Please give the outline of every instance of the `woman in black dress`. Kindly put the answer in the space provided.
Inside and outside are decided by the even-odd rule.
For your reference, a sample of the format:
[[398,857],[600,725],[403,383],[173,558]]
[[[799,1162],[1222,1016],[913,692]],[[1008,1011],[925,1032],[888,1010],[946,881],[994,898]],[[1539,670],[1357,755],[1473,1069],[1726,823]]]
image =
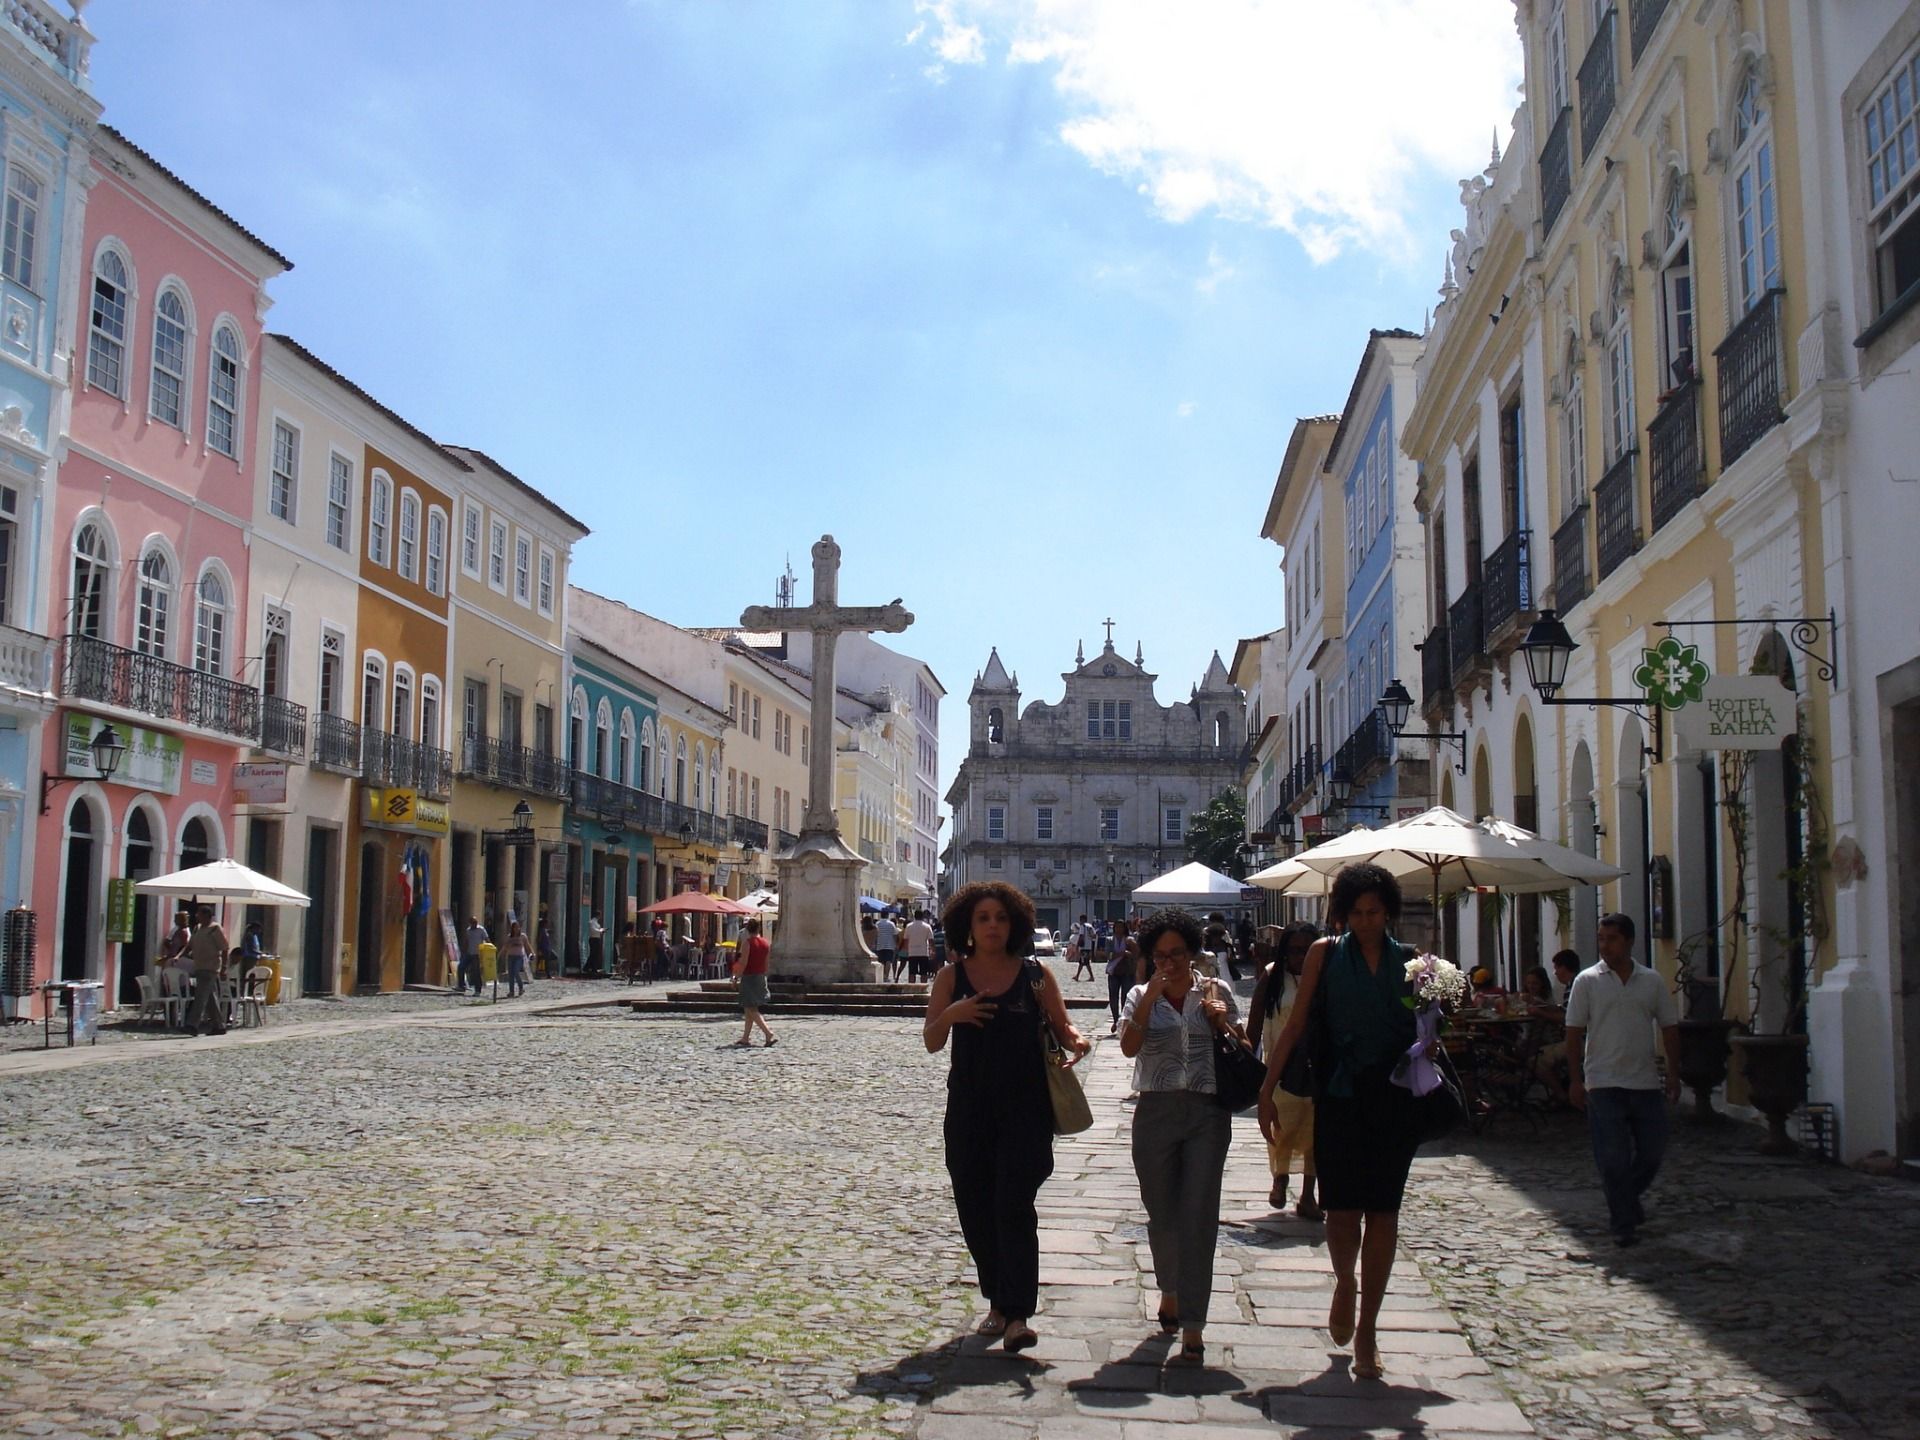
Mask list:
[[1417,1119],[1412,1093],[1390,1081],[1393,1067],[1415,1041],[1416,1028],[1405,967],[1414,952],[1389,934],[1402,909],[1398,881],[1377,865],[1349,865],[1334,879],[1327,918],[1346,934],[1315,942],[1307,956],[1293,1009],[1269,1053],[1258,1115],[1263,1134],[1274,1138],[1277,1115],[1273,1092],[1295,1046],[1306,1044],[1312,1058],[1314,1101],[1314,1157],[1336,1285],[1327,1326],[1336,1345],[1354,1344],[1353,1375],[1376,1379],[1382,1372],[1375,1327],[1395,1258],[1398,1214],[1417,1141]]
[[1070,1021],[1056,979],[1030,957],[1036,920],[1031,900],[1012,886],[990,881],[964,886],[944,911],[943,928],[955,960],[940,971],[932,984],[923,1035],[928,1052],[938,1052],[954,1036],[944,1131],[946,1156],[961,1228],[990,1311],[977,1332],[1003,1338],[1003,1349],[1015,1353],[1038,1343],[1029,1322],[1038,1305],[1037,1189],[1052,1172],[1053,1118],[1039,1032],[1044,1023],[1077,1061],[1092,1045]]

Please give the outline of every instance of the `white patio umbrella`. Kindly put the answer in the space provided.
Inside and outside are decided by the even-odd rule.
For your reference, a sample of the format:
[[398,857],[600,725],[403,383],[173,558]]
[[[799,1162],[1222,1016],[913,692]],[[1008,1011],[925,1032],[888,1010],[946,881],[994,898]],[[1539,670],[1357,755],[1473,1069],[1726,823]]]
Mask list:
[[780,896],[778,891],[763,887],[747,894],[740,899],[740,903],[763,913],[774,913],[780,909]]
[[134,888],[138,894],[187,896],[210,900],[223,900],[255,905],[306,907],[311,904],[309,896],[228,858],[224,858],[191,868],[138,882]]
[[1242,882],[1195,861],[1182,866],[1136,888],[1131,893],[1132,902],[1140,905],[1209,907],[1214,906],[1237,906],[1245,903],[1242,893]]
[[1480,828],[1513,844],[1532,859],[1543,863],[1560,878],[1529,884],[1507,884],[1500,888],[1514,891],[1545,891],[1565,888],[1568,883],[1588,885],[1606,884],[1622,877],[1627,872],[1594,857],[1548,840],[1510,821],[1490,816],[1478,821]]
[[1249,876],[1248,883],[1266,889],[1296,897],[1309,898],[1324,898],[1331,888],[1331,875],[1301,864],[1297,857],[1281,861]]

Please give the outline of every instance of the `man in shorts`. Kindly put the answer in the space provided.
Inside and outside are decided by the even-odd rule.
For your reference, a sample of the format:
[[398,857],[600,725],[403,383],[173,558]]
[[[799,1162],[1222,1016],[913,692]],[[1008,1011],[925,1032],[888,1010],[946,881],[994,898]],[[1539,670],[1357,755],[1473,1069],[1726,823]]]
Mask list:
[[909,978],[916,982],[929,981],[932,972],[931,968],[933,931],[924,909],[916,909],[912,921],[905,927],[904,936]]

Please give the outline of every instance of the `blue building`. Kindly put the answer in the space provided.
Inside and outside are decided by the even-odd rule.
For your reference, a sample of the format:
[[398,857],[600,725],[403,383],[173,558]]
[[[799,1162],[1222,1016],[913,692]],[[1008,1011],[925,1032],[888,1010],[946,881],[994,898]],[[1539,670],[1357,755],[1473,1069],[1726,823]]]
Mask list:
[[79,348],[72,321],[81,310],[75,290],[92,259],[80,255],[90,136],[101,113],[87,78],[92,37],[78,16],[40,0],[17,0],[0,9],[0,264],[0,887],[7,910],[24,903],[33,883],[31,835],[42,801],[42,765],[39,739],[52,705],[54,636],[63,618],[48,613],[52,455],[66,428],[68,396],[65,359]]
[[[658,698],[626,661],[576,631],[569,631],[569,760],[572,767],[572,790],[564,823],[569,870],[567,914],[555,925],[556,941],[568,964],[610,965],[614,940],[624,929],[629,907],[648,903],[654,894],[654,832],[660,829],[656,740]],[[599,958],[592,954],[589,918],[597,916],[606,930]]]
[[1400,433],[1415,398],[1415,365],[1424,345],[1420,337],[1404,330],[1373,330],[1329,451],[1327,469],[1342,485],[1345,534],[1344,674],[1329,707],[1328,751],[1323,762],[1334,801],[1346,792],[1344,812],[1334,817],[1336,825],[1377,824],[1416,813],[1431,804],[1431,766],[1425,746],[1393,739],[1377,705],[1390,682],[1410,676],[1417,687],[1420,668],[1417,649],[1427,630],[1423,533],[1416,505],[1417,473],[1400,449]]

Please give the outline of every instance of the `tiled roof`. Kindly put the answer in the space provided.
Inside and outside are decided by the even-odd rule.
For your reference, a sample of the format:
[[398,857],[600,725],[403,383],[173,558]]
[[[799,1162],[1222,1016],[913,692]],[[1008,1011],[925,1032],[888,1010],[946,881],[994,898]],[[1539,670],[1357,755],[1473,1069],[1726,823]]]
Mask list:
[[590,533],[589,528],[533,486],[508,470],[486,453],[473,447],[449,444],[443,447],[471,460],[477,461],[524,492],[527,496],[584,534]]
[[435,452],[459,470],[471,472],[472,467],[465,459],[437,441],[334,368],[321,360],[299,342],[286,335],[270,332],[265,338],[282,346],[337,383]]
[[294,263],[245,227],[150,154],[112,126],[103,124],[99,128],[101,132],[138,157],[213,215],[277,261],[287,270],[294,268]]

